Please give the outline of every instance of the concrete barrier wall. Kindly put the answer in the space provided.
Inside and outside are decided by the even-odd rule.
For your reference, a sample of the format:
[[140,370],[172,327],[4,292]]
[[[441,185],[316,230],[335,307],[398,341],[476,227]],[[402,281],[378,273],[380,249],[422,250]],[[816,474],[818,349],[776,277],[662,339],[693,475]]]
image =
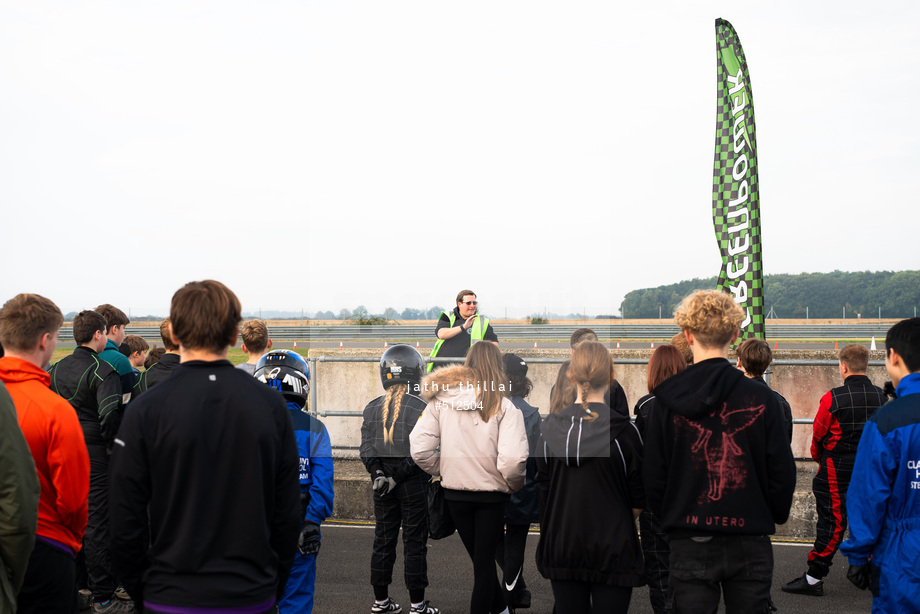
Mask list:
[[[357,459],[360,441],[361,413],[368,402],[383,393],[377,363],[318,362],[314,376],[318,394],[319,411],[355,411],[355,417],[322,417],[329,431],[337,461],[335,516],[340,518],[373,519],[368,477]],[[813,419],[821,397],[828,389],[842,384],[837,366],[775,365],[770,377],[771,386],[785,396],[790,403],[795,418]],[[814,540],[815,516],[811,482],[817,465],[810,459],[811,425],[794,426],[793,452],[798,461],[797,491],[790,520],[777,530],[780,536]],[[615,371],[617,379],[626,392],[631,411],[638,399],[647,393],[647,365],[616,364],[617,358],[648,358],[653,350],[614,350]],[[559,368],[558,364],[530,363],[528,375],[535,387],[527,400],[545,415],[549,407],[549,394]],[[774,352],[774,359],[837,360],[834,351],[779,351]],[[567,350],[539,350],[517,351],[525,360],[534,357],[568,359]],[[311,351],[310,356],[374,356],[367,350]],[[870,367],[869,378],[879,386],[888,379],[884,367]],[[884,360],[884,352],[871,352],[870,360]]]
[[[377,363],[360,363],[318,362],[314,376],[318,394],[318,410],[323,411],[350,411],[361,412],[368,402],[383,393]],[[836,366],[816,366],[782,365],[774,366],[770,378],[771,386],[786,397],[790,404],[795,418],[813,419],[821,397],[830,388],[841,385],[842,381]],[[616,358],[649,358],[652,349],[644,350],[614,350],[615,371],[617,379],[626,392],[631,411],[637,401],[647,393],[647,365],[616,364]],[[326,417],[322,419],[329,430],[333,445],[339,448],[342,457],[356,457],[360,439],[360,417]],[[549,407],[549,394],[559,368],[558,364],[531,363],[528,375],[535,387],[527,400],[545,415]],[[811,425],[794,425],[793,452],[796,458],[810,458]],[[832,351],[779,351],[775,352],[775,359],[791,359],[836,360],[836,353]],[[569,355],[566,350],[537,350],[517,351],[525,359],[533,357],[567,359]],[[369,350],[310,350],[310,356],[375,356]],[[869,378],[879,386],[888,378],[884,367],[869,367]],[[884,360],[884,352],[871,352],[871,360]]]

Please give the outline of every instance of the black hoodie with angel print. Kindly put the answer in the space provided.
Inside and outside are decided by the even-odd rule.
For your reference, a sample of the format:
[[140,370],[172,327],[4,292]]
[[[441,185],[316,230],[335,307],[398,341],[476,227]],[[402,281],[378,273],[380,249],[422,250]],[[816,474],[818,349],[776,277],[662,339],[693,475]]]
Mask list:
[[762,535],[775,533],[775,523],[782,523],[788,518],[796,481],[795,464],[785,432],[783,414],[775,395],[766,387],[747,378],[722,357],[702,361],[667,379],[654,390],[657,406],[650,416],[645,432],[644,476],[649,508],[660,518],[664,529],[673,534],[698,535],[717,534]]

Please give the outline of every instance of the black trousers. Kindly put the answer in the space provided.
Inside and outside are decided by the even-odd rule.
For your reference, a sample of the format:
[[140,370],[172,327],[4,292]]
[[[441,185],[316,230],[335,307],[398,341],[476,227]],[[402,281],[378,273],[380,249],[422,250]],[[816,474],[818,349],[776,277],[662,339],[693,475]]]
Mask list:
[[391,583],[400,526],[402,526],[404,551],[404,573],[406,588],[410,591],[423,590],[428,586],[427,567],[427,527],[428,517],[426,496],[428,475],[421,473],[397,484],[394,490],[382,496],[374,493],[375,535],[371,561],[371,585],[376,586],[387,586]]
[[67,553],[42,541],[38,537],[29,559],[24,583],[18,597],[18,613],[23,614],[77,614],[78,608],[76,581],[76,567],[74,558]]
[[769,536],[721,535],[695,538],[670,539],[670,579],[675,614],[717,614],[720,598],[724,595],[726,614],[764,614],[769,612],[773,565],[772,545]]
[[815,578],[822,579],[827,576],[832,560],[840,545],[847,526],[846,495],[855,463],[855,456],[842,457],[822,456],[819,462],[819,468],[813,480],[813,492],[815,497],[817,514],[816,537],[813,548],[808,555],[808,574]]
[[499,614],[506,608],[505,599],[497,578],[495,563],[495,555],[499,539],[503,530],[505,502],[486,503],[447,500],[449,509],[460,537],[473,563],[474,581],[470,604],[470,614]]
[[84,553],[88,578],[88,588],[92,591],[94,601],[104,601],[111,598],[116,587],[115,578],[113,573],[109,529],[109,512],[108,508],[109,486],[109,454],[105,445],[87,445],[90,461],[90,484],[88,502],[88,523],[84,538]]
[[551,580],[555,603],[555,614],[625,614],[628,610],[631,598],[632,588],[577,581],[567,581]]
[[670,548],[668,534],[664,532],[657,518],[651,511],[643,510],[639,515],[640,536],[644,559],[645,578],[649,589],[650,603],[655,614],[667,614],[669,595],[669,564]]
[[526,588],[526,583],[523,576],[523,568],[526,546],[526,540],[529,529],[529,524],[507,524],[504,533],[500,537],[495,559],[503,573],[503,591],[505,596],[506,604],[511,608],[517,607],[522,593]]

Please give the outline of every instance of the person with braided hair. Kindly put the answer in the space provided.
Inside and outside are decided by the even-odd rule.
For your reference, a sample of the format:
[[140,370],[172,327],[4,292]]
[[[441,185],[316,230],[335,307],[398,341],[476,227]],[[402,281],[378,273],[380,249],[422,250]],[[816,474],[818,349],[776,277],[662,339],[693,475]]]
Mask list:
[[371,477],[374,493],[375,535],[371,561],[371,581],[376,599],[371,609],[372,614],[396,614],[402,611],[401,606],[389,597],[388,588],[391,582],[400,525],[403,529],[405,585],[409,592],[412,613],[440,614],[425,598],[427,583],[427,489],[428,475],[417,466],[410,455],[409,435],[427,405],[417,396],[425,367],[424,360],[416,349],[404,344],[396,344],[383,353],[380,362],[380,378],[386,393],[372,400],[364,409],[361,435],[360,456]]
[[549,415],[542,423],[542,437],[537,447],[537,482],[539,486],[541,529],[536,556],[538,571],[551,581],[557,614],[581,612],[627,612],[633,588],[645,584],[642,554],[634,521],[646,504],[642,475],[642,440],[628,417],[604,404],[605,392],[614,380],[613,363],[607,347],[595,341],[585,341],[574,348],[567,375],[575,390],[575,402]]

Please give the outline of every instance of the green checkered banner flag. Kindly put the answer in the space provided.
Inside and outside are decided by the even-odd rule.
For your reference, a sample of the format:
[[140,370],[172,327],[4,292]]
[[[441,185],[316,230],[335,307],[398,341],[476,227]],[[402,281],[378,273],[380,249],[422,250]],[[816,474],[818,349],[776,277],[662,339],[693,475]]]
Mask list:
[[741,338],[757,337],[764,339],[764,310],[760,220],[754,111],[750,78],[744,54],[736,32],[728,20],[716,19],[718,69],[718,93],[713,186],[713,223],[722,258],[718,288],[730,293],[745,312]]

